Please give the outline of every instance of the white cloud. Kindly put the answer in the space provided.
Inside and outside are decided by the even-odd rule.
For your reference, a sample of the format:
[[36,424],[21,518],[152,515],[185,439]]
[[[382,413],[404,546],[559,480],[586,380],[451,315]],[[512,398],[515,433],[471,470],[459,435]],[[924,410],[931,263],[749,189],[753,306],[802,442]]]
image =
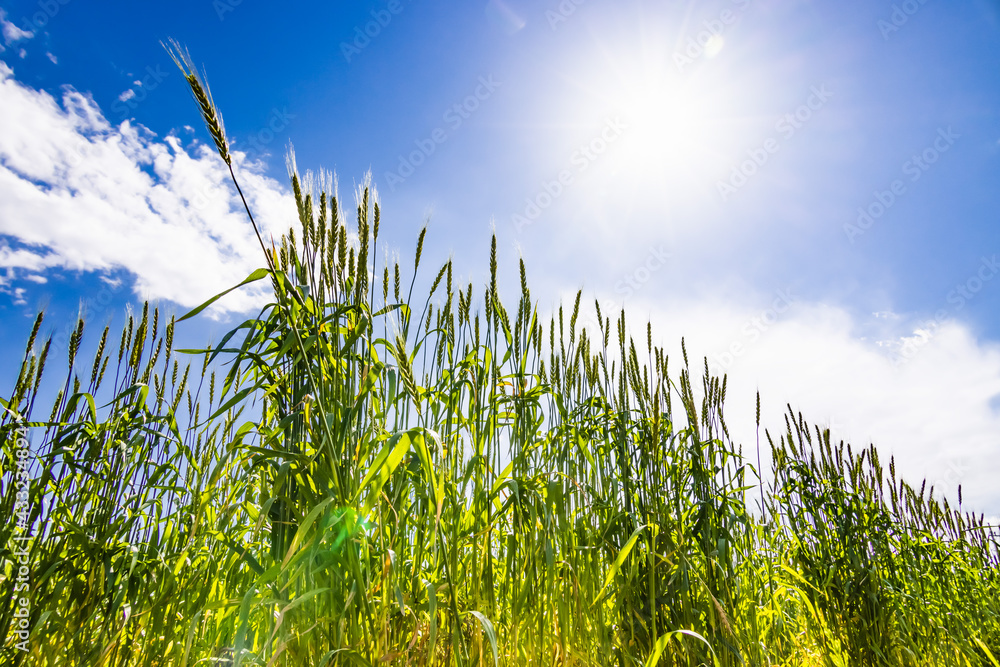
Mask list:
[[[728,372],[726,413],[731,435],[755,459],[755,394],[759,388],[762,400],[762,423],[775,439],[784,433],[787,402],[810,423],[829,428],[834,439],[850,442],[856,451],[874,442],[887,472],[890,455],[895,455],[898,472],[917,485],[926,477],[955,504],[958,484],[962,484],[965,506],[994,515],[1000,512],[1000,489],[996,484],[996,470],[1000,468],[1000,416],[993,400],[1000,395],[1000,344],[978,341],[963,323],[948,318],[902,363],[894,363],[891,353],[921,325],[891,316],[876,340],[860,336],[862,324],[841,307],[797,301],[775,320],[761,317],[775,296],[758,297],[754,308],[744,298],[687,301],[658,295],[639,294],[624,304],[637,340],[645,341],[645,322],[635,316],[649,312],[657,338],[670,349],[671,376],[676,375],[682,363],[678,341],[684,335],[694,376],[702,376],[704,356],[716,370]],[[740,352],[730,360],[723,354],[736,343]],[[767,447],[762,428],[761,439],[767,469]],[[608,313],[614,321],[617,310]]]
[[[223,164],[213,150],[201,143],[186,149],[175,135],[160,139],[142,126],[110,124],[92,98],[67,87],[60,100],[17,82],[10,67],[0,62],[0,125],[9,129],[0,134],[0,234],[17,239],[19,248],[0,247],[0,268],[6,268],[8,277],[0,282],[8,285],[20,273],[33,274],[56,267],[66,270],[106,272],[123,268],[135,276],[134,292],[141,298],[169,300],[190,307],[239,282],[265,261]],[[245,165],[238,171],[251,208],[264,228],[278,235],[295,219],[295,207],[285,189],[252,165]],[[266,287],[261,283],[236,292],[219,303],[219,310],[244,311],[260,303]]]
[[9,269],[14,269],[19,268],[31,271],[40,271],[54,266],[58,266],[59,262],[58,258],[53,255],[42,254],[36,251],[21,249],[14,250],[4,243],[0,242],[0,266]]
[[58,59],[55,55],[50,52],[47,52],[46,55],[50,61],[54,64],[58,64]]
[[125,102],[135,97],[136,93],[133,89],[128,89],[119,95],[118,98],[120,101]]
[[6,45],[10,45],[21,40],[30,39],[34,37],[34,32],[23,30],[13,23],[7,20],[5,11],[0,8],[0,28]]

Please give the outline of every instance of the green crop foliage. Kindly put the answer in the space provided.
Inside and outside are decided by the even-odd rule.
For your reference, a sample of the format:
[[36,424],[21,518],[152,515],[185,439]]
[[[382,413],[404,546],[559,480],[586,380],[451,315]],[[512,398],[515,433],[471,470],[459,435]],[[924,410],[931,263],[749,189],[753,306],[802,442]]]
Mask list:
[[[768,475],[730,439],[723,410],[727,380],[691,368],[685,351],[673,367],[647,324],[637,341],[624,313],[596,312],[597,329],[579,327],[582,297],[546,316],[533,301],[522,262],[517,300],[500,297],[495,237],[489,253],[489,285],[455,285],[451,262],[420,274],[425,229],[417,241],[413,263],[379,262],[380,207],[366,183],[356,191],[350,218],[331,178],[299,177],[292,162],[291,184],[300,224],[270,247],[260,240],[265,265],[245,281],[269,280],[274,300],[209,349],[174,350],[174,327],[149,306],[130,317],[119,338],[104,329],[92,364],[76,360],[86,328],[82,320],[70,338],[67,376],[48,416],[35,406],[51,343],[38,341],[43,316],[35,320],[19,375],[0,403],[2,440],[0,625],[3,665],[193,665],[536,665],[697,666],[997,665],[1000,654],[1000,530],[896,476],[894,462],[885,470],[874,447],[855,451],[789,410],[784,432],[764,434],[774,462]],[[220,116],[205,83],[173,47],[222,157],[238,185]],[[21,617],[18,569],[28,562],[28,616]],[[22,434],[35,434],[25,460]],[[16,494],[27,478],[28,501]],[[19,629],[30,638],[19,650]]]

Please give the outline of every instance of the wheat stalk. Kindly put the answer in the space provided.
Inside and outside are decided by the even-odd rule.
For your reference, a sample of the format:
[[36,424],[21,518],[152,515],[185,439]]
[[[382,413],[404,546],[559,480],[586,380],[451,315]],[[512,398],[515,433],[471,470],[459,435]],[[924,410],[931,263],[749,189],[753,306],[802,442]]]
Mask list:
[[166,43],[160,42],[184,76],[199,108],[204,121],[214,141],[220,155],[227,165],[231,167],[231,159],[228,142],[221,114],[215,104],[210,90],[195,66],[187,49],[182,47],[176,40],[171,39]]

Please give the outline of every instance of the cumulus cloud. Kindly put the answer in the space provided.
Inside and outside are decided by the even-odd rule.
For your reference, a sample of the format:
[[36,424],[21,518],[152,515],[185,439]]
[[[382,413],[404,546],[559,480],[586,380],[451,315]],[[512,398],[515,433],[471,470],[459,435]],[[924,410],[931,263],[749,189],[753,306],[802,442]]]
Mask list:
[[[202,144],[185,147],[177,136],[158,137],[139,124],[111,124],[91,97],[67,87],[60,100],[19,83],[8,65],[0,62],[0,126],[10,129],[0,134],[0,235],[12,241],[0,247],[0,269],[6,269],[0,288],[24,298],[24,287],[10,288],[18,276],[27,279],[47,269],[105,272],[124,269],[136,277],[132,288],[138,297],[192,306],[235,284],[265,261],[222,163],[212,149]],[[249,203],[263,229],[280,235],[295,219],[295,208],[284,186],[263,175],[259,165],[243,164],[239,174]],[[226,297],[216,310],[245,311],[260,303],[266,286],[251,286]]]
[[[995,407],[1000,391],[1000,344],[977,340],[967,325],[953,318],[942,319],[917,347],[907,346],[923,325],[893,313],[880,313],[876,327],[836,305],[782,299],[777,292],[753,297],[686,300],[640,294],[624,303],[637,339],[645,341],[645,321],[635,317],[648,314],[659,341],[671,351],[671,374],[676,374],[682,361],[678,342],[685,337],[693,374],[702,375],[706,356],[713,374],[728,373],[726,416],[731,435],[755,459],[756,430],[755,397],[759,389],[762,401],[761,441],[765,470],[770,466],[764,427],[777,439],[785,430],[786,403],[811,423],[830,430],[835,441],[843,439],[858,449],[875,443],[887,469],[890,455],[896,457],[897,471],[917,486],[925,479],[955,504],[958,484],[962,484],[965,507],[1000,516],[1000,490],[995,481],[1000,464],[1000,414]],[[605,312],[614,319],[613,299],[602,300]]]

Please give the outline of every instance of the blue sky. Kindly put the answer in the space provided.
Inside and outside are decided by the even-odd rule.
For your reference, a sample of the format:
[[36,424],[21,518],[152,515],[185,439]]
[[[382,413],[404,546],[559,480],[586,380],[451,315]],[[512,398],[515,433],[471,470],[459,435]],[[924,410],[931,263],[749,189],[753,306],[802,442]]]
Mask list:
[[[651,318],[671,350],[686,336],[691,351],[730,375],[730,419],[738,438],[752,445],[753,394],[761,388],[766,422],[780,430],[785,402],[856,443],[872,441],[897,456],[903,470],[951,492],[962,482],[967,500],[1000,514],[1000,496],[990,474],[1000,463],[1000,257],[1000,2],[740,0],[663,3],[623,0],[479,1],[449,5],[412,0],[284,5],[246,0],[87,3],[80,0],[0,1],[3,13],[0,61],[0,342],[0,373],[11,383],[32,315],[45,306],[50,334],[63,331],[83,302],[92,324],[103,324],[148,297],[176,314],[237,282],[260,263],[252,235],[238,212],[182,80],[159,42],[174,37],[203,65],[235,149],[246,152],[241,174],[266,227],[277,234],[290,223],[284,156],[291,142],[301,170],[334,169],[346,194],[370,171],[383,205],[383,236],[407,258],[420,227],[429,219],[428,256],[438,263],[453,255],[459,275],[483,284],[490,236],[496,230],[507,279],[516,279],[516,259],[522,255],[543,308],[584,288],[586,299],[627,310],[635,327]],[[232,297],[180,333],[193,345],[217,337],[263,298],[251,291]]]

